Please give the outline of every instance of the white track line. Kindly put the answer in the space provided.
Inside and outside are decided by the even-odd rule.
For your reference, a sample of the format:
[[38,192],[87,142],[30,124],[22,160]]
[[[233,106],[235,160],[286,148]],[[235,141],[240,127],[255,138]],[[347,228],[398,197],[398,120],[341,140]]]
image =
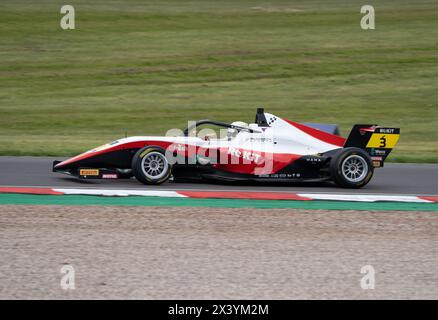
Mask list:
[[347,201],[372,202],[380,201],[391,202],[404,202],[427,203],[433,203],[433,201],[418,198],[417,196],[395,195],[368,195],[362,194],[358,195],[350,194],[336,194],[338,195],[332,194],[303,194],[299,193],[298,195],[304,197],[310,198],[314,200],[324,200]]
[[[308,198],[314,200],[352,201],[357,202],[375,202],[379,201],[392,202],[428,203],[432,203],[433,201],[422,199],[416,196],[394,195],[366,195],[362,194],[358,195],[350,194],[327,194],[305,193],[294,193],[301,197]],[[63,193],[67,195],[88,195],[111,196],[141,196],[164,197],[192,197],[189,195],[181,195],[178,191],[156,190],[143,190],[121,189],[75,189],[53,188],[54,191]],[[259,196],[260,192],[254,195],[253,199],[264,198]],[[215,198],[214,191],[212,192],[211,198]],[[233,192],[229,192],[231,198],[233,198]],[[226,198],[223,194],[218,196],[221,198]],[[289,195],[293,193],[285,193]]]
[[[44,190],[51,190],[61,194],[70,195],[118,196],[137,196],[154,197],[193,198],[214,198],[231,199],[235,198],[248,199],[265,199],[269,198],[268,194],[277,194],[276,198],[286,200],[291,197],[296,200],[322,200],[343,201],[366,202],[399,202],[422,203],[432,203],[437,202],[435,196],[428,199],[423,199],[419,196],[401,195],[394,195],[382,194],[378,195],[368,194],[350,194],[308,193],[286,192],[256,192],[252,191],[248,192],[241,192],[245,195],[235,195],[238,191],[227,190],[226,192],[215,190],[204,190],[198,191],[183,189],[186,192],[170,190],[149,190],[127,189],[107,189],[85,188],[46,188],[48,187],[38,188],[33,187],[34,190],[25,190],[29,188],[23,188],[23,193],[39,193],[44,194]],[[7,187],[1,192],[19,192],[21,187]]]
[[61,192],[68,195],[92,195],[115,196],[145,196],[168,197],[187,197],[174,191],[154,190],[138,190],[116,189],[72,189],[56,188],[52,189],[57,192]]

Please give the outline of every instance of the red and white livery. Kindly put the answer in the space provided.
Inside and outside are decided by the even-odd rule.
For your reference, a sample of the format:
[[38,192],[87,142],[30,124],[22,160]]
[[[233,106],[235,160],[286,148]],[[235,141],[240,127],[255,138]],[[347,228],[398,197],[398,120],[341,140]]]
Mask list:
[[[120,139],[63,161],[54,161],[53,171],[69,174],[84,179],[106,179],[135,178],[145,184],[160,184],[170,180],[175,182],[190,180],[206,181],[210,180],[221,181],[281,182],[322,181],[332,181],[343,187],[362,187],[370,181],[375,167],[382,167],[385,159],[397,142],[400,132],[399,128],[380,127],[376,125],[355,125],[347,139],[336,134],[315,128],[315,124],[307,125],[278,117],[259,108],[254,123],[234,122],[230,124],[216,121],[202,120],[193,123],[178,136],[139,136]],[[223,135],[216,135],[214,128],[222,129]]]

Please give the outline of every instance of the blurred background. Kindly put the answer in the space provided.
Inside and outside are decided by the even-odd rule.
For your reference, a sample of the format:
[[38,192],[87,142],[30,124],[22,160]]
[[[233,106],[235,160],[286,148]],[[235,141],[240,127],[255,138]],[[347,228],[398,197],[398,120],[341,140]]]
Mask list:
[[[438,162],[438,0],[361,1],[349,0],[316,1],[306,0],[217,0],[158,0],[154,1],[124,0],[87,1],[79,0],[60,1],[2,0],[0,4],[0,155],[71,155],[124,136],[126,131],[129,135],[164,135],[169,128],[184,128],[189,120],[209,118],[224,121],[253,121],[256,108],[262,106],[268,112],[300,122],[339,123],[342,135],[347,135],[354,123],[371,123],[401,127],[401,140],[388,160],[403,162]],[[360,7],[367,4],[375,6],[376,30],[362,30]],[[75,7],[75,30],[62,30],[60,7],[66,3]]]

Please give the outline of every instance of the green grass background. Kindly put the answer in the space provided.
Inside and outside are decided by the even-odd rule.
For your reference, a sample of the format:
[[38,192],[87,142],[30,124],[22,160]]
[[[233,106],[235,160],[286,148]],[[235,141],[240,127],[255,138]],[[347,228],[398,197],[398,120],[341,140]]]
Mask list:
[[[143,134],[163,135],[170,127],[184,128],[187,120],[208,118],[226,121],[238,120],[253,121],[256,107],[263,106],[269,112],[298,121],[337,123],[345,136],[353,124],[368,122],[401,127],[401,141],[390,157],[392,161],[438,162],[438,0],[365,1],[343,0],[326,1],[298,0],[253,1],[249,0],[178,0],[141,1],[137,0],[110,0],[102,1],[68,0],[76,8],[76,30],[63,31],[60,27],[60,8],[66,1],[2,0],[0,4],[0,155],[70,155],[123,136]],[[365,4],[372,4],[376,11],[376,30],[363,31],[360,27],[360,7]]]

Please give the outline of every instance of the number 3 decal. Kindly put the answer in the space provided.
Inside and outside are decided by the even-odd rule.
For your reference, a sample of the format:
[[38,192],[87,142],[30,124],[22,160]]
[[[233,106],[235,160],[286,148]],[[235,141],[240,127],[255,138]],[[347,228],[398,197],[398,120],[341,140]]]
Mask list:
[[383,135],[380,139],[380,146],[378,147],[382,148],[385,148],[386,146],[386,137],[384,136]]
[[388,134],[374,133],[370,138],[366,146],[368,148],[382,148],[389,149],[394,147],[397,143],[399,138],[399,134]]

